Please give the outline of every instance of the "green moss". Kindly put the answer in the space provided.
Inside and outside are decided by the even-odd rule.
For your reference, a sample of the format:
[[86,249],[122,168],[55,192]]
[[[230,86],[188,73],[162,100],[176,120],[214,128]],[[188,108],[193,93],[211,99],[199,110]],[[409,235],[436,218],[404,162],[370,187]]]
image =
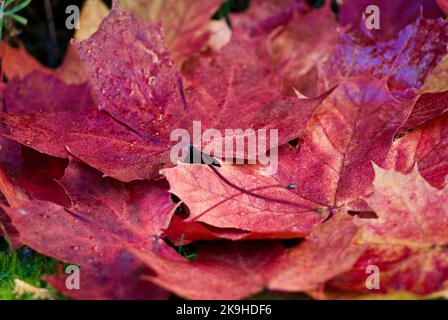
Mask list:
[[[57,298],[63,298],[53,289],[40,278],[45,274],[53,274],[57,273],[58,267],[58,262],[55,260],[44,256],[26,247],[21,248],[13,252],[10,251],[6,243],[3,239],[0,239],[0,300],[9,300],[19,298],[12,294],[15,286],[13,281],[17,278],[35,287],[49,289],[52,294]],[[29,295],[24,295],[21,299],[31,300],[33,297]]]

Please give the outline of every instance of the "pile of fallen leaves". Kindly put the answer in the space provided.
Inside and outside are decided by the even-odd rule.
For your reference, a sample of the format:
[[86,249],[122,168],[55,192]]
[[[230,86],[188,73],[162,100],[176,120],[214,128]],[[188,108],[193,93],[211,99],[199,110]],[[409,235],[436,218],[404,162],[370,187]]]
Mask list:
[[[8,81],[1,86],[2,119],[0,189],[3,195],[0,216],[3,234],[15,248],[23,245],[81,269],[81,290],[67,290],[65,273],[45,277],[52,286],[73,299],[164,299],[173,294],[190,299],[245,298],[266,289],[284,292],[304,292],[316,298],[409,297],[445,297],[448,287],[448,113],[448,62],[447,55],[448,25],[440,8],[448,7],[445,1],[421,0],[343,0],[336,16],[328,2],[321,8],[313,8],[304,0],[253,0],[248,11],[230,16],[231,30],[224,21],[210,20],[223,2],[219,0],[117,0],[110,11],[98,1],[89,1],[81,17],[81,28],[69,49],[63,65],[54,71],[39,64],[23,49],[2,44],[2,66]],[[193,121],[201,121],[203,129],[279,129],[278,171],[272,176],[261,174],[261,165],[229,165],[217,158],[215,164],[170,163],[171,132],[179,127],[191,131]],[[363,13],[369,4],[377,4],[381,11],[381,30],[367,30]],[[366,284],[370,265],[380,270],[380,285],[370,290]]]

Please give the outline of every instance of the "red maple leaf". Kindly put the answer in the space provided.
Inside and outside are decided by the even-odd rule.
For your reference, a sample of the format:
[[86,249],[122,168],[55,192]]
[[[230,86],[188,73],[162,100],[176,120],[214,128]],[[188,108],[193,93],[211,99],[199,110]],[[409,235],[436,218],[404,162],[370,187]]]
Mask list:
[[439,5],[446,14],[448,10],[448,4],[446,0],[436,0]]
[[448,113],[429,122],[394,142],[392,149],[390,150],[384,166],[405,173],[411,172],[417,164],[420,173],[433,187],[442,188],[446,185],[446,178],[448,175]]
[[[157,238],[168,225],[175,206],[170,200],[165,182],[138,182],[126,185],[110,178],[102,178],[101,174],[79,163],[72,161],[60,182],[66,191],[71,203],[68,208],[51,202],[29,199],[13,182],[2,180],[2,192],[7,195],[10,207],[3,207],[18,231],[20,241],[34,249],[65,262],[78,265],[86,272],[85,287],[83,291],[75,293],[75,297],[91,297],[92,294],[99,298],[132,298],[136,297],[157,298],[163,293],[152,286],[144,285],[137,281],[138,275],[144,270],[143,265],[126,253],[129,248],[138,248],[144,250],[157,250]],[[95,293],[90,293],[89,288],[95,288]],[[113,282],[105,279],[115,279]]]
[[[115,8],[101,26],[100,30],[90,39],[77,45],[90,76],[90,82],[98,98],[100,112],[80,113],[36,114],[24,117],[6,116],[5,122],[12,128],[11,138],[40,151],[59,157],[74,156],[110,176],[126,181],[149,178],[160,178],[158,170],[168,162],[169,150],[177,143],[170,140],[171,131],[182,127],[191,133],[194,121],[201,121],[203,129],[211,128],[219,130],[231,128],[240,129],[279,129],[279,143],[285,143],[301,134],[308,120],[327,93],[315,99],[283,97],[281,80],[271,68],[256,56],[249,43],[236,38],[219,52],[204,53],[186,63],[183,76],[176,70],[171,61],[159,26],[148,25]],[[234,118],[236,108],[241,112],[241,117]],[[234,60],[235,54],[241,56],[240,60]],[[235,156],[234,152],[220,156]],[[236,139],[232,136],[223,139]]]
[[210,19],[217,11],[223,0],[167,0],[159,2],[150,0],[137,1],[129,0],[124,0],[119,2],[124,9],[128,9],[134,14],[146,21],[155,24],[161,21],[163,25],[163,34],[172,57],[176,64],[180,65],[193,54],[207,47],[211,34],[208,26]]
[[261,291],[266,285],[275,272],[278,260],[285,253],[282,245],[277,242],[247,242],[243,243],[222,243],[209,245],[204,247],[198,246],[197,258],[193,261],[187,261],[186,259],[172,258],[172,254],[167,257],[149,252],[134,251],[134,254],[149,266],[156,274],[144,276],[144,279],[152,282],[182,297],[190,299],[241,299]]
[[285,80],[285,90],[290,93],[293,87],[307,96],[317,96],[317,70],[316,66],[327,59],[336,44],[338,36],[338,23],[335,15],[331,9],[331,3],[327,1],[322,8],[313,9],[304,1],[290,0],[280,1],[258,0],[252,2],[248,11],[243,14],[235,14],[231,16],[232,20],[234,33],[241,34],[249,38],[253,44],[257,46],[259,53],[264,56],[274,65]]
[[4,88],[3,99],[3,111],[12,114],[25,114],[37,112],[77,111],[91,109],[95,108],[96,103],[94,101],[87,83],[79,84],[67,84],[54,75],[35,71],[21,79],[15,78],[8,82]]
[[69,84],[82,84],[87,81],[87,77],[78,54],[73,46],[69,46],[63,63],[60,67],[54,70],[44,66],[28,53],[23,45],[17,49],[12,47],[5,43],[2,43],[0,47],[0,57],[2,60],[2,67],[7,78],[11,80],[15,78],[21,79],[34,72],[38,72],[54,76]]
[[[71,44],[63,66],[53,71],[41,65],[24,50],[2,45],[0,53],[8,82],[0,85],[2,121],[0,144],[0,233],[14,248],[23,244],[50,257],[81,267],[81,290],[68,290],[64,272],[44,278],[59,291],[74,299],[168,299],[172,293],[186,299],[241,299],[264,290],[306,292],[319,299],[343,296],[357,298],[366,294],[389,294],[403,291],[424,297],[447,289],[448,277],[447,249],[448,103],[447,61],[448,28],[435,1],[344,1],[340,8],[340,25],[329,4],[314,10],[305,0],[253,1],[247,13],[231,14],[232,37],[215,46],[210,21],[221,0],[125,1],[121,4],[146,22],[119,8],[118,1],[96,32],[89,39]],[[227,133],[227,129],[279,130],[279,149],[267,143],[271,169],[268,175],[265,163],[248,164],[254,150],[217,150],[219,144],[235,143],[241,134]],[[181,148],[194,153],[208,145],[204,155],[215,158],[213,164],[190,164],[170,159],[170,151],[178,145],[171,133],[178,128],[192,136]],[[368,4],[381,8],[381,30],[368,30],[363,15]],[[368,289],[366,269],[373,266],[379,269],[379,288]],[[197,140],[207,128],[225,133],[223,137]],[[186,246],[197,249],[189,261],[184,255]],[[96,19],[87,33],[92,34],[100,22]],[[201,129],[195,132],[192,124],[201,122]],[[229,164],[237,159],[243,163]]]
[[[445,54],[448,41],[447,32],[448,25],[442,20],[436,19],[432,20],[419,17],[417,20],[399,32],[396,37],[384,42],[379,42],[358,30],[341,34],[337,45],[332,55],[320,68],[320,79],[319,84],[323,86],[319,91],[324,91],[344,79],[361,75],[372,75],[378,78],[386,79],[394,96],[401,99],[411,99],[415,97],[418,89],[422,87],[429,74],[437,65]],[[427,34],[435,35],[437,41],[428,41]]]
[[430,186],[420,175],[417,170],[413,170],[410,174],[406,175],[393,171],[386,171],[376,167],[375,188],[373,194],[366,199],[370,207],[375,210],[379,219],[357,219],[357,223],[361,229],[359,237],[354,242],[368,246],[351,271],[334,280],[333,284],[340,287],[369,292],[365,286],[366,276],[366,266],[375,264],[380,270],[380,287],[373,292],[407,291],[421,295],[427,295],[444,289],[448,275],[447,252],[445,246],[448,240],[446,231],[447,215],[448,210],[446,205],[447,189],[437,190]]
[[309,233],[312,227],[330,216],[342,208],[351,208],[351,203],[357,201],[371,190],[374,174],[371,162],[383,163],[392,144],[393,138],[411,110],[412,106],[398,101],[392,97],[384,82],[368,78],[360,78],[352,81],[347,81],[336,89],[325,99],[308,125],[298,149],[285,147],[280,150],[278,160],[278,172],[271,176],[262,176],[257,166],[237,166],[223,165],[219,168],[201,165],[182,165],[166,170],[166,175],[171,187],[171,192],[177,195],[187,206],[190,210],[189,220],[200,221],[216,227],[225,228],[235,228],[258,233],[277,234],[294,233],[299,236]]
[[430,19],[434,19],[443,17],[443,13],[433,0],[416,0],[411,2],[404,0],[386,1],[388,0],[345,0],[339,8],[340,16],[340,24],[347,28],[356,29],[365,26],[365,20],[363,21],[363,15],[368,16],[373,13],[366,14],[366,7],[373,5],[377,6],[379,10],[380,27],[379,31],[375,29],[367,31],[377,40],[384,41],[396,37],[397,33],[406,27],[411,24],[421,16]]

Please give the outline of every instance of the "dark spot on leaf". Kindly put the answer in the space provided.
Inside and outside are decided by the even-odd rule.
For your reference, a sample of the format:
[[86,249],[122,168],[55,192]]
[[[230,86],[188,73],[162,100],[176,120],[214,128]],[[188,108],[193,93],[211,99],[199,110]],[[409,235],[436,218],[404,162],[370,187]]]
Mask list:
[[288,143],[291,147],[295,148],[299,148],[300,143],[300,139],[298,138],[295,139],[288,142]]
[[296,246],[300,243],[304,241],[304,239],[285,239],[287,240],[282,240],[281,242],[286,249],[288,249]]
[[348,211],[348,214],[352,216],[358,216],[359,218],[366,219],[378,219],[378,217],[376,213],[372,211],[365,211],[361,212],[355,211]]

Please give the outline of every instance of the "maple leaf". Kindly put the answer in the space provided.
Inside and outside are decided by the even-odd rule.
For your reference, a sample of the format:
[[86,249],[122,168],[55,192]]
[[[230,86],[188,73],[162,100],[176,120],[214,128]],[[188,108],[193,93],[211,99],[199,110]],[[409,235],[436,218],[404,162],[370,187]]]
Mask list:
[[[169,134],[165,123],[173,118],[175,125],[179,125],[175,118],[176,115],[186,111],[182,81],[179,74],[173,65],[163,38],[160,25],[152,25],[138,20],[129,14],[115,8],[104,21],[100,28],[91,38],[76,45],[90,77],[91,84],[99,100],[99,109],[104,110],[142,136],[161,136],[166,139]],[[104,59],[107,55],[111,59]]]
[[231,15],[234,33],[243,34],[250,39],[254,46],[258,46],[259,54],[267,56],[268,61],[275,65],[279,72],[285,80],[285,89],[290,92],[293,87],[307,96],[317,96],[317,74],[316,65],[329,56],[335,45],[338,37],[337,30],[338,24],[329,2],[319,9],[313,9],[303,1],[286,0],[282,1],[273,1],[260,0],[252,1],[248,11],[240,14]]
[[[18,182],[25,189],[27,194],[36,199],[52,201],[61,204],[65,204],[67,199],[61,187],[55,180],[62,176],[67,165],[66,160],[55,158],[36,152],[2,136],[0,140],[1,153],[0,158],[0,165],[7,174]],[[2,99],[4,106],[9,112],[24,113],[36,111],[42,108],[77,108],[81,109],[94,106],[88,87],[84,85],[68,85],[52,75],[34,72],[23,79],[15,79],[7,84]],[[52,83],[55,87],[42,86],[42,80],[48,80],[47,84]],[[59,90],[56,95],[54,88]],[[6,130],[2,124],[2,130]]]
[[20,164],[21,158],[21,148],[20,144],[16,143],[17,142],[11,140],[4,137],[0,137],[0,165],[7,170],[10,175],[16,177],[19,171]]
[[[188,299],[242,299],[263,290],[305,291],[315,298],[335,297],[384,297],[401,293],[414,297],[432,297],[445,293],[448,281],[447,247],[447,114],[446,69],[447,23],[437,18],[443,16],[435,1],[344,1],[340,9],[342,32],[337,34],[338,24],[328,2],[321,9],[312,9],[304,0],[253,1],[249,11],[231,16],[233,31],[209,20],[222,1],[186,0],[120,1],[146,23],[119,9],[118,1],[102,23],[108,10],[100,1],[88,2],[93,8],[84,7],[81,23],[85,27],[75,38],[61,67],[53,71],[41,65],[24,50],[2,45],[1,57],[9,83],[0,84],[2,119],[0,146],[0,233],[15,247],[24,244],[44,254],[81,267],[81,290],[67,290],[64,273],[44,278],[59,291],[75,299],[166,299],[173,293]],[[194,121],[201,121],[201,133],[207,129],[278,129],[280,148],[269,150],[279,170],[268,176],[261,164],[230,165],[220,159],[251,160],[250,150],[223,152],[216,149],[206,153],[217,158],[213,165],[170,163],[169,153],[176,142],[170,139],[174,129],[184,129],[192,136]],[[382,32],[365,30],[362,14],[368,4],[380,6]],[[381,289],[366,290],[366,268],[371,264],[380,267]],[[188,261],[161,237],[178,246],[190,244],[198,249],[196,259]],[[277,239],[305,238],[287,250]],[[239,136],[228,134],[212,144],[234,143]],[[193,141],[184,148],[203,147],[212,141]],[[170,191],[181,200],[177,205],[171,201]]]
[[129,181],[139,177],[157,178],[161,163],[168,162],[168,155],[164,154],[166,147],[154,139],[148,141],[141,138],[133,132],[122,126],[106,114],[93,111],[80,113],[66,112],[33,114],[22,116],[15,116],[9,115],[6,120],[12,131],[12,138],[26,146],[31,147],[39,151],[57,157],[66,158],[72,153],[79,159],[99,169],[107,176],[116,177],[123,181]]
[[[191,299],[227,299],[242,298],[260,291],[264,286],[272,290],[289,291],[306,291],[315,289],[329,280],[349,270],[355,263],[365,250],[365,246],[352,243],[358,234],[358,229],[353,223],[353,218],[344,213],[340,213],[328,222],[317,227],[305,241],[290,249],[285,250],[274,242],[247,242],[231,243],[227,242],[209,245],[198,246],[197,260],[187,262],[150,253],[134,252],[156,273],[145,278],[183,297]],[[182,279],[196,279],[193,284]],[[235,265],[235,255],[240,263]]]
[[[281,82],[274,72],[262,63],[250,49],[250,44],[236,39],[220,51],[204,54],[186,64],[183,78],[171,63],[159,26],[153,26],[137,20],[128,14],[115,8],[92,38],[77,45],[90,76],[92,86],[98,98],[101,112],[81,113],[37,114],[21,117],[6,115],[4,120],[12,129],[10,138],[45,153],[60,157],[72,155],[109,176],[125,181],[160,178],[159,171],[168,161],[171,148],[176,143],[170,140],[173,129],[183,128],[192,133],[193,121],[201,121],[203,129],[212,128],[219,130],[232,128],[279,129],[279,141],[281,145],[301,135],[308,120],[328,93],[313,99],[283,97]],[[235,150],[227,154],[212,154],[219,157],[236,157]],[[234,118],[235,109],[241,110],[241,117]],[[234,60],[234,54],[241,55],[241,60]],[[237,135],[223,138],[235,140]]]
[[[443,17],[443,13],[433,0],[416,0],[411,2],[404,0],[389,1],[385,0],[344,0],[339,8],[340,16],[340,24],[346,28],[355,29],[361,27],[373,37],[377,40],[382,41],[388,40],[395,37],[397,33],[409,25],[415,22],[421,15],[429,19],[433,19]],[[380,29],[366,30],[364,25],[363,16],[366,12],[366,8],[371,5],[375,5],[379,8],[380,18]]]
[[80,41],[88,39],[91,36],[97,31],[101,23],[107,16],[110,12],[109,8],[106,6],[102,0],[89,0],[84,2],[79,20],[79,25],[74,37],[76,40]]
[[448,55],[445,55],[441,62],[437,66],[429,75],[420,91],[423,92],[443,92],[448,91],[448,82],[446,81],[447,77],[448,69]]
[[[17,77],[2,86],[2,110],[14,114],[24,114],[43,111],[78,110],[91,109],[95,107],[95,103],[89,89],[88,84],[67,84],[54,74],[34,71],[21,79]],[[33,172],[38,166],[42,171],[49,162],[58,163],[43,155],[33,157],[33,161],[28,162],[22,153],[20,144],[4,137],[1,137],[0,142],[1,147],[0,164],[7,169],[9,174],[15,178],[19,178],[19,174],[25,172],[32,175],[20,176],[21,183],[28,183],[30,188],[33,185],[42,190],[34,194],[38,199],[47,200],[61,199],[61,191],[57,191],[58,188],[46,188],[54,184],[53,177],[45,177],[45,173],[34,174]],[[42,189],[40,186],[41,178],[47,182]],[[27,163],[27,166],[21,165],[21,161]],[[7,130],[3,124],[2,130]],[[59,166],[65,168],[66,165]],[[55,192],[54,196],[50,195]]]
[[9,244],[13,249],[19,248],[22,244],[18,231],[12,223],[11,219],[4,209],[7,204],[14,205],[18,205],[24,201],[29,199],[27,195],[23,191],[14,181],[11,177],[7,170],[2,166],[0,166],[0,188],[2,195],[0,202],[1,207],[0,208],[0,234]]
[[251,1],[249,9],[242,13],[233,13],[231,16],[232,24],[234,28],[241,32],[245,32],[249,36],[265,35],[270,33],[279,27],[283,28],[290,21],[296,10],[299,11],[310,11],[310,6],[301,3],[299,7],[299,1],[293,0],[265,1],[267,0],[257,0]]
[[211,35],[207,27],[210,22],[213,15],[219,8],[224,0],[143,0],[139,1],[127,0],[123,0],[119,3],[126,9],[128,9],[142,19],[151,23],[155,24],[161,21],[163,25],[163,33],[165,38],[173,60],[177,65],[181,65],[181,63],[193,54],[203,49],[207,44]]
[[87,81],[87,77],[81,61],[77,52],[73,46],[69,45],[62,65],[56,69],[51,69],[44,66],[26,51],[26,50],[22,44],[19,48],[12,47],[5,43],[0,44],[0,56],[5,75],[8,79],[23,78],[27,75],[35,71],[56,76],[68,84],[82,84]]
[[[447,93],[441,93],[440,84],[433,84],[443,73],[443,58],[446,53],[447,38],[445,36],[446,23],[439,19],[424,19],[420,11],[422,4],[426,17],[431,18],[436,18],[440,16],[440,12],[432,1],[417,1],[407,7],[401,21],[393,26],[397,28],[388,28],[391,34],[384,33],[372,34],[365,30],[364,32],[357,30],[357,25],[365,7],[364,2],[348,1],[341,6],[341,24],[351,24],[354,30],[341,33],[339,41],[331,57],[326,61],[319,65],[320,91],[333,86],[343,79],[354,77],[364,74],[369,74],[379,78],[387,79],[389,88],[395,97],[414,101],[414,108],[408,120],[402,127],[401,131],[409,130],[447,111]],[[391,24],[395,19],[397,10],[384,10],[400,3],[400,1],[392,3],[380,1],[371,4],[377,5],[386,12],[381,21]],[[441,33],[436,41],[428,41],[426,34]],[[380,43],[376,36],[382,37]]]
[[14,114],[23,114],[35,112],[75,111],[95,108],[95,103],[91,94],[90,89],[87,83],[81,84],[67,84],[58,77],[52,74],[35,71],[21,79],[16,78],[6,84],[3,95],[4,110],[9,113]]
[[[159,291],[138,292],[141,288],[154,289],[140,284],[136,279],[143,266],[126,253],[128,247],[151,249],[156,243],[154,239],[167,227],[173,210],[173,205],[167,192],[165,182],[138,182],[127,185],[112,179],[104,178],[97,172],[76,162],[72,161],[60,182],[70,198],[71,206],[66,208],[50,202],[26,199],[17,199],[15,190],[8,192],[13,201],[8,201],[11,207],[4,207],[14,226],[20,232],[20,241],[36,250],[59,260],[79,265],[86,272],[88,284],[86,288],[105,286],[102,290],[97,290],[97,294],[109,294],[101,298],[132,298],[136,295],[157,298]],[[88,290],[75,294],[75,298],[81,295],[91,296]],[[116,277],[116,281],[104,281]],[[1,189],[5,194],[5,187]],[[120,285],[118,289],[113,286]]]
[[169,256],[159,255],[149,252],[133,251],[133,253],[155,272],[155,275],[143,275],[144,280],[150,281],[182,297],[190,299],[239,299],[247,297],[260,291],[265,287],[275,271],[278,259],[284,252],[282,245],[277,242],[245,242],[235,243],[229,242],[197,247],[197,259],[190,261]]
[[[425,19],[420,15],[420,11],[414,8],[408,12],[418,16],[416,21],[405,28],[395,37],[379,43],[369,35],[359,31],[341,33],[339,41],[331,57],[326,61],[319,65],[320,91],[324,90],[333,86],[344,79],[354,77],[365,74],[369,74],[382,79],[386,79],[393,95],[398,98],[415,104],[408,120],[399,131],[406,131],[424,123],[441,114],[447,110],[447,99],[448,93],[442,91],[444,81],[434,84],[435,80],[440,78],[443,74],[445,67],[442,59],[446,53],[447,38],[445,37],[447,25],[443,20],[432,19],[434,20]],[[358,2],[346,2],[347,10],[359,10]],[[441,32],[437,41],[427,41],[426,33],[432,34]],[[389,6],[386,2],[380,5]]]
[[21,154],[21,162],[18,176],[16,180],[18,184],[26,193],[30,198],[52,202],[64,206],[68,206],[71,205],[63,188],[57,180],[62,178],[68,165],[68,160],[49,156],[38,152],[30,148],[22,147]]
[[[7,170],[11,176],[16,176],[18,171],[20,160],[20,148],[21,150],[20,144],[7,138],[0,136],[0,166]],[[0,85],[0,110],[5,111],[4,96],[5,86],[2,82]],[[2,124],[0,127],[0,131],[1,129],[2,133],[6,126]]]
[[403,173],[409,173],[417,166],[422,176],[433,186],[442,189],[446,184],[446,178],[448,174],[448,113],[433,120],[418,128],[414,131],[395,141],[382,167],[396,170]]
[[[235,229],[229,229],[213,227],[200,222],[186,221],[177,215],[174,215],[167,230],[164,231],[164,236],[173,243],[180,245],[190,244],[193,241],[199,241],[207,240],[207,241],[223,239],[239,240],[254,239],[253,233],[249,233],[243,230]],[[259,238],[266,239],[266,235],[262,234]]]
[[425,295],[446,289],[446,281],[448,277],[447,251],[445,246],[448,240],[446,231],[448,210],[446,203],[448,189],[437,190],[429,185],[420,175],[416,169],[406,176],[393,170],[389,171],[376,167],[375,188],[373,194],[365,199],[378,216],[378,219],[356,219],[357,224],[361,227],[360,235],[355,242],[367,245],[366,251],[355,265],[352,270],[334,281],[334,285],[355,290],[366,291],[364,284],[366,265],[375,265],[379,267],[381,277],[380,288],[377,292],[399,291],[403,290],[421,295]]
[[15,170],[4,166],[0,166],[0,180],[1,190],[6,201],[13,206],[17,206],[20,202],[31,199],[36,199],[50,201],[62,205],[69,205],[68,199],[62,187],[56,180],[62,177],[67,166],[68,160],[56,158],[40,153],[28,148],[23,147],[14,152],[17,161]]
[[166,170],[166,176],[171,186],[170,192],[178,196],[187,205],[191,212],[187,221],[196,221],[220,228],[228,228],[239,229],[262,234],[274,234],[278,236],[288,237],[307,234],[312,227],[325,218],[318,210],[319,206],[287,190],[287,183],[279,182],[275,177],[263,177],[253,167],[224,165],[215,169],[208,166],[180,164],[175,168]]
[[177,195],[191,211],[187,221],[199,221],[220,228],[234,228],[268,234],[296,233],[299,237],[308,234],[314,225],[322,221],[328,216],[368,193],[372,186],[374,175],[371,160],[382,164],[392,143],[393,137],[410,112],[411,105],[397,101],[390,94],[384,82],[368,78],[362,78],[355,80],[347,81],[336,89],[325,99],[308,125],[299,148],[295,149],[284,147],[279,151],[278,162],[278,172],[270,177],[261,175],[257,166],[235,166],[223,165],[219,168],[200,165],[179,165],[174,168],[165,170],[173,194]]
[[443,114],[448,110],[448,92],[441,92],[439,93],[425,93],[417,97],[414,105],[412,111],[407,120],[403,125],[400,130],[403,135],[406,131],[410,131],[421,125],[422,125],[431,120],[434,119]]
[[[361,226],[368,230],[366,237],[367,242],[396,244],[405,243],[411,246],[422,246],[443,245],[447,243],[448,236],[445,232],[448,212],[445,201],[448,189],[437,190],[428,184],[421,176],[417,170],[413,170],[410,174],[405,175],[397,172],[384,170],[376,167],[375,189],[373,194],[365,199],[378,215],[379,219],[359,222]],[[397,223],[404,220],[406,223]]]
[[[187,244],[193,241],[206,241],[226,239],[235,241],[250,240],[281,239],[295,239],[299,236],[298,229],[275,232],[266,233],[260,232],[251,232],[239,229],[231,228],[220,228],[206,224],[206,223],[186,220],[182,216],[174,215],[168,228],[163,235],[170,241],[176,244]],[[313,217],[307,217],[303,223],[310,222]],[[320,220],[318,216],[316,219],[316,220]]]
[[[168,129],[191,126],[193,120],[200,120],[204,126],[217,129],[235,127],[241,127],[249,121],[268,114],[273,103],[275,108],[282,111],[283,118],[288,115],[288,107],[302,107],[304,113],[314,109],[319,100],[306,100],[296,105],[296,100],[288,99],[282,100],[280,80],[273,71],[260,60],[250,47],[250,43],[236,37],[233,41],[219,52],[202,55],[189,61],[184,68],[184,80],[173,66],[163,40],[159,26],[153,26],[133,20],[127,13],[114,10],[98,32],[90,39],[78,45],[78,49],[90,75],[92,84],[99,98],[99,108],[106,111],[120,121],[126,124],[143,136],[158,136],[167,140],[169,135]],[[119,54],[124,60],[132,52],[132,65],[128,66],[122,60],[111,63],[103,57],[110,52],[111,56]],[[245,107],[242,119],[233,118],[235,108],[240,108]],[[120,36],[124,31],[127,36],[127,42]],[[272,122],[284,120],[278,116]],[[234,60],[235,55],[243,57],[239,60]],[[124,50],[116,47],[119,42]],[[116,73],[118,69],[122,72],[119,77]],[[303,126],[303,121],[295,126]],[[305,102],[311,101],[309,107]],[[250,118],[243,117],[246,113]],[[141,29],[146,29],[144,35]]]
[[360,257],[364,251],[363,246],[352,243],[358,232],[358,228],[353,224],[353,218],[344,212],[339,214],[330,220],[316,227],[311,234],[301,243],[292,248],[287,250],[287,252],[279,261],[275,274],[271,279],[268,286],[271,290],[288,291],[308,291],[316,289],[324,283],[345,272],[350,270],[355,263]]
[[[361,32],[342,33],[338,43],[332,55],[320,68],[320,84],[323,86],[320,91],[330,88],[343,79],[367,74],[386,79],[392,92],[397,98],[406,99],[412,99],[423,85],[428,76],[446,54],[448,24],[440,19],[429,20],[419,17],[416,21],[398,33],[397,37],[391,39],[385,42],[378,42]],[[428,34],[435,37],[428,41]]]
[[66,282],[68,275],[64,273],[53,275],[44,275],[43,280],[47,282],[54,288],[64,295],[73,299],[84,300],[164,300],[170,299],[171,293],[149,282],[140,280],[141,273],[148,272],[147,268],[134,258],[135,257],[125,251],[119,253],[109,265],[102,265],[101,268],[81,268],[80,285],[80,290],[73,290],[67,289]]
[[441,9],[445,12],[445,15],[448,11],[448,2],[445,0],[436,0]]

